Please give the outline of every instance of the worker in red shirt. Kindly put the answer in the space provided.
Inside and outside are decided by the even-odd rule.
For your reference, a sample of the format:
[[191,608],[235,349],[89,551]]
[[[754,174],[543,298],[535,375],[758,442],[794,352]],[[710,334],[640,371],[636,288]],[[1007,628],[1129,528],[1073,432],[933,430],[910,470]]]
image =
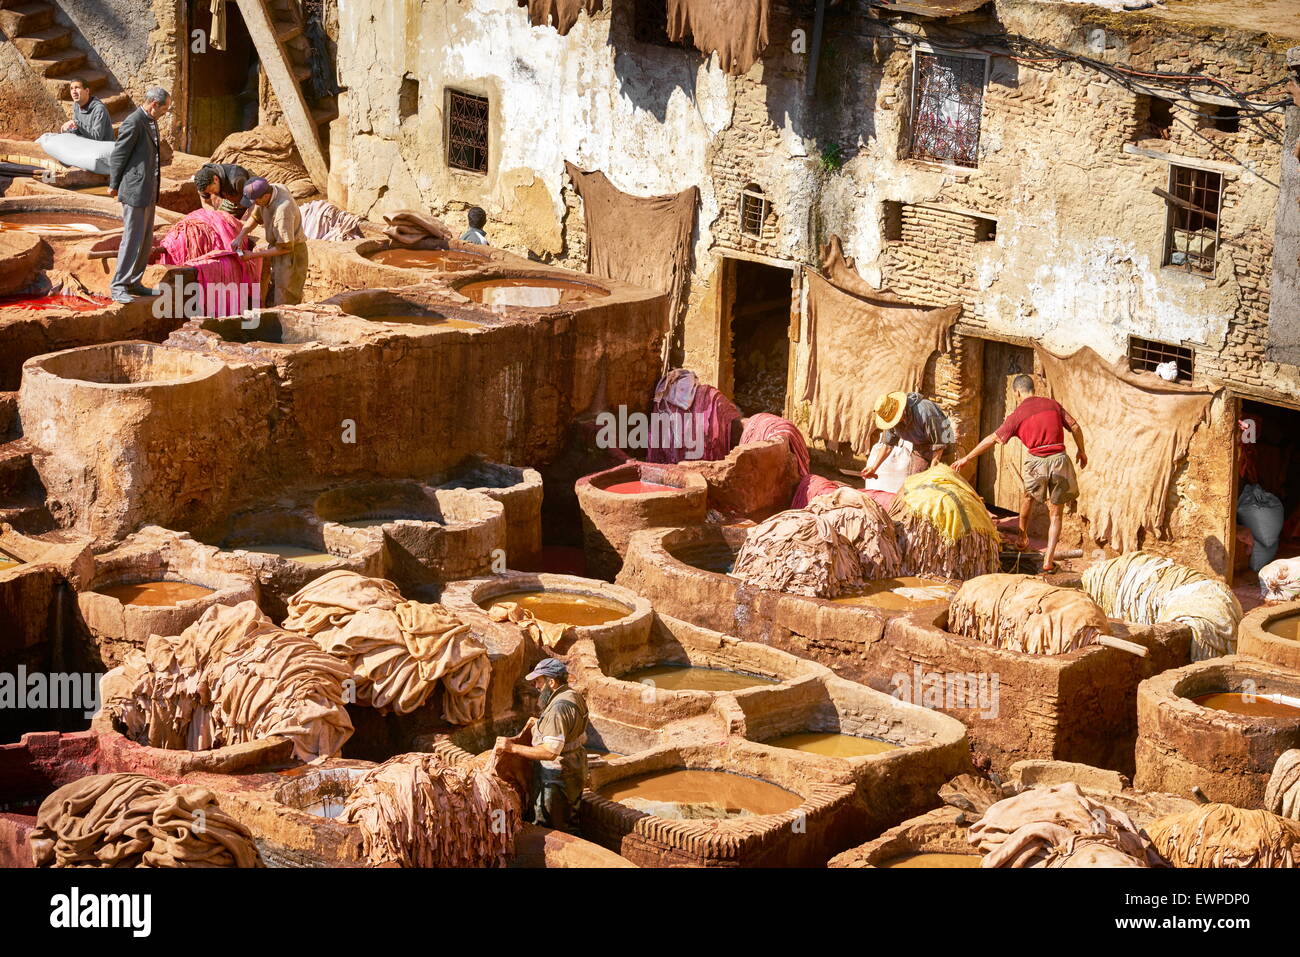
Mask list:
[[1065,450],[1064,433],[1067,428],[1075,437],[1079,469],[1085,468],[1088,462],[1081,428],[1071,415],[1055,400],[1034,395],[1034,381],[1029,375],[1020,374],[1011,382],[1018,404],[994,433],[982,439],[971,452],[954,463],[953,468],[958,471],[996,444],[1004,444],[1014,437],[1020,440],[1028,452],[1023,468],[1024,491],[1021,502],[1018,547],[1022,552],[1028,548],[1028,525],[1034,502],[1047,503],[1050,521],[1047,545],[1044,555],[1043,572],[1055,571],[1054,554],[1059,538],[1063,505],[1078,499],[1079,491],[1074,466]]

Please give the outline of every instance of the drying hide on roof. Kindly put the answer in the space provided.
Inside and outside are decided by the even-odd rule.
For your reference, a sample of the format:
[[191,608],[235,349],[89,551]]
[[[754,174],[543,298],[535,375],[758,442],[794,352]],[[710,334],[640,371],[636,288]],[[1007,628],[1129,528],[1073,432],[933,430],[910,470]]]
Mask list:
[[1195,661],[1231,654],[1236,649],[1237,629],[1243,614],[1239,601],[1226,584],[1166,558],[1138,551],[1091,565],[1082,575],[1082,587],[1100,606],[1109,617],[1138,624],[1177,622],[1187,624],[1192,630],[1191,658]]
[[1264,805],[1266,809],[1285,818],[1300,822],[1300,749],[1290,749],[1281,754],[1275,764],[1266,787]]
[[841,535],[827,518],[805,510],[790,510],[780,513],[749,529],[737,555],[730,575],[753,587],[814,597],[833,598],[861,584],[862,572],[858,553],[853,544]]
[[667,0],[667,32],[670,40],[677,43],[692,38],[697,49],[708,55],[718,53],[720,69],[729,74],[738,76],[746,74],[769,44],[769,0]]
[[919,391],[927,364],[933,353],[948,349],[948,332],[960,312],[960,306],[935,308],[868,298],[840,288],[816,273],[807,271],[809,363],[804,399],[811,403],[808,436],[834,443],[849,443],[856,451],[870,448],[875,430],[873,411],[875,400],[884,393]]
[[[1032,788],[993,804],[969,830],[967,838],[982,853],[982,867],[1013,867],[1084,866],[1083,860],[1071,861],[1090,844],[1104,845],[1087,850],[1088,856],[1106,866],[1146,867],[1161,866],[1162,862],[1151,842],[1123,811],[1094,801],[1083,794],[1077,784],[1071,783]],[[1120,863],[1115,851],[1128,859],[1128,863]]]
[[214,793],[205,788],[190,784],[168,785],[142,774],[114,773],[87,776],[57,789],[42,801],[29,842],[35,867],[263,867],[249,831],[219,807]]
[[1092,467],[1079,471],[1078,513],[1090,522],[1092,536],[1122,552],[1138,548],[1141,530],[1163,539],[1166,525],[1165,511],[1175,469],[1186,456],[1193,432],[1208,416],[1214,393],[1170,383],[1151,373],[1129,372],[1124,360],[1112,365],[1086,346],[1067,357],[1058,357],[1042,349],[1035,349],[1044,369],[1051,396],[1072,412],[1083,430]]
[[865,581],[899,576],[903,561],[893,522],[886,511],[871,497],[856,489],[841,487],[810,501],[806,510],[825,519],[855,550],[859,560],[861,576]]
[[469,764],[452,765],[435,753],[412,753],[397,756],[368,771],[356,783],[347,798],[341,820],[360,826],[367,859],[371,866],[394,865],[413,868],[502,867],[511,859],[522,823],[519,798],[513,787],[492,773]]
[[587,270],[591,275],[624,281],[669,295],[669,326],[675,328],[681,307],[684,284],[691,271],[692,243],[700,190],[694,186],[677,193],[653,196],[636,196],[617,189],[601,171],[585,171],[566,161],[566,170],[583,202],[588,254]]
[[462,622],[440,605],[406,601],[390,581],[369,578],[341,569],[316,578],[288,600],[285,624],[311,637],[321,649],[346,661],[357,683],[357,700],[384,713],[409,714],[423,705],[441,679],[444,688],[443,713],[447,721],[463,726],[483,716],[491,670],[486,648]]
[[967,483],[947,465],[939,464],[907,478],[891,504],[890,515],[897,525],[905,575],[963,580],[996,571],[999,567],[1000,537],[981,499]]
[[552,26],[560,36],[567,36],[583,11],[592,16],[602,9],[602,0],[518,0],[518,6],[528,8],[530,24],[536,27]]
[[1246,810],[1228,804],[1212,803],[1162,818],[1148,826],[1147,832],[1162,856],[1176,868],[1300,868],[1300,822],[1289,820],[1267,810]]
[[953,597],[949,615],[949,631],[970,639],[1008,650],[1041,655],[1064,654],[1095,643],[1098,636],[1111,634],[1110,623],[1100,607],[1090,598],[1076,589],[1059,587],[1027,575],[989,574],[966,581]]
[[250,599],[235,606],[214,605],[177,637],[151,636],[143,652],[133,650],[122,665],[108,672],[101,682],[102,712],[123,725],[131,738],[145,745],[170,749],[205,750],[278,736],[292,740],[295,756],[303,762],[337,754],[354,730],[346,710],[342,683],[349,675],[348,667],[301,635],[276,627]]
[[210,159],[210,163],[229,163],[243,166],[256,176],[286,187],[295,199],[307,198],[318,192],[306,170],[288,127],[264,124],[247,131],[232,133],[217,146]]

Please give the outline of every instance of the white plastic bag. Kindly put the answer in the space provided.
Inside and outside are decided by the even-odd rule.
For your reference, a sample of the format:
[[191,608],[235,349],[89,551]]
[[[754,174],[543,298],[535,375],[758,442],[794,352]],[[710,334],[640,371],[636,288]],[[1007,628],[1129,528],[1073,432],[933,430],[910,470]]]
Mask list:
[[80,136],[75,133],[46,133],[38,137],[36,141],[49,156],[66,166],[78,168],[104,175],[109,174],[109,160],[115,144],[114,141],[99,141]]

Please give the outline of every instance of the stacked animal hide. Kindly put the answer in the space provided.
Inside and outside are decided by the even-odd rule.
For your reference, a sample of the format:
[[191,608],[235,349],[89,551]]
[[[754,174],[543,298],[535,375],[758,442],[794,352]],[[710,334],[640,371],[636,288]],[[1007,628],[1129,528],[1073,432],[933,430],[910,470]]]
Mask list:
[[438,219],[430,215],[411,210],[402,210],[393,214],[384,216],[384,221],[388,224],[383,231],[393,245],[408,248],[426,249],[433,248],[446,248],[452,236],[452,231]]
[[1264,805],[1266,809],[1282,817],[1300,822],[1300,749],[1291,749],[1284,752],[1276,761],[1265,791]]
[[1160,819],[1149,826],[1147,832],[1162,856],[1174,867],[1191,868],[1300,868],[1300,822],[1289,820],[1269,811],[1241,809],[1229,804],[1207,804],[1185,812]]
[[890,506],[890,516],[897,524],[905,575],[963,580],[997,571],[999,567],[1000,537],[981,498],[956,472],[946,465],[940,464],[907,478]]
[[1111,634],[1110,622],[1097,604],[1078,590],[1053,586],[1027,575],[992,574],[977,577],[964,583],[953,598],[949,614],[949,631],[982,643],[1009,650],[1041,655],[1064,654],[1096,642],[1097,636]]
[[213,152],[209,162],[240,165],[272,183],[285,186],[295,199],[304,199],[317,193],[294,142],[292,134],[287,127],[265,124],[246,131],[233,133],[223,140]]
[[780,513],[749,529],[737,555],[731,575],[754,587],[814,597],[833,598],[860,584],[862,580],[862,570],[858,553],[853,544],[841,535],[827,518],[806,510],[789,510]]
[[859,559],[860,573],[864,580],[897,577],[901,572],[903,557],[898,545],[894,524],[885,510],[873,498],[858,490],[846,487],[840,487],[809,502],[806,510],[825,519],[855,550]]
[[170,786],[141,774],[114,773],[88,776],[61,787],[45,798],[37,812],[36,827],[28,838],[35,867],[259,867],[263,865],[248,831],[219,807],[213,793],[204,787],[182,784]]

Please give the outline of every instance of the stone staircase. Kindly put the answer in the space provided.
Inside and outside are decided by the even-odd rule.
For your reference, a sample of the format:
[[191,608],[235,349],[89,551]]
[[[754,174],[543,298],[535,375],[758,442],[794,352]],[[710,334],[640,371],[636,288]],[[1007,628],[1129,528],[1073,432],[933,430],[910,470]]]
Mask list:
[[72,79],[81,79],[106,106],[115,125],[124,119],[135,106],[111,74],[92,65],[83,39],[70,27],[62,25],[56,21],[57,5],[47,0],[0,0],[0,30],[25,57],[34,72],[41,77],[53,96],[67,105],[67,113],[71,116],[69,85]]

